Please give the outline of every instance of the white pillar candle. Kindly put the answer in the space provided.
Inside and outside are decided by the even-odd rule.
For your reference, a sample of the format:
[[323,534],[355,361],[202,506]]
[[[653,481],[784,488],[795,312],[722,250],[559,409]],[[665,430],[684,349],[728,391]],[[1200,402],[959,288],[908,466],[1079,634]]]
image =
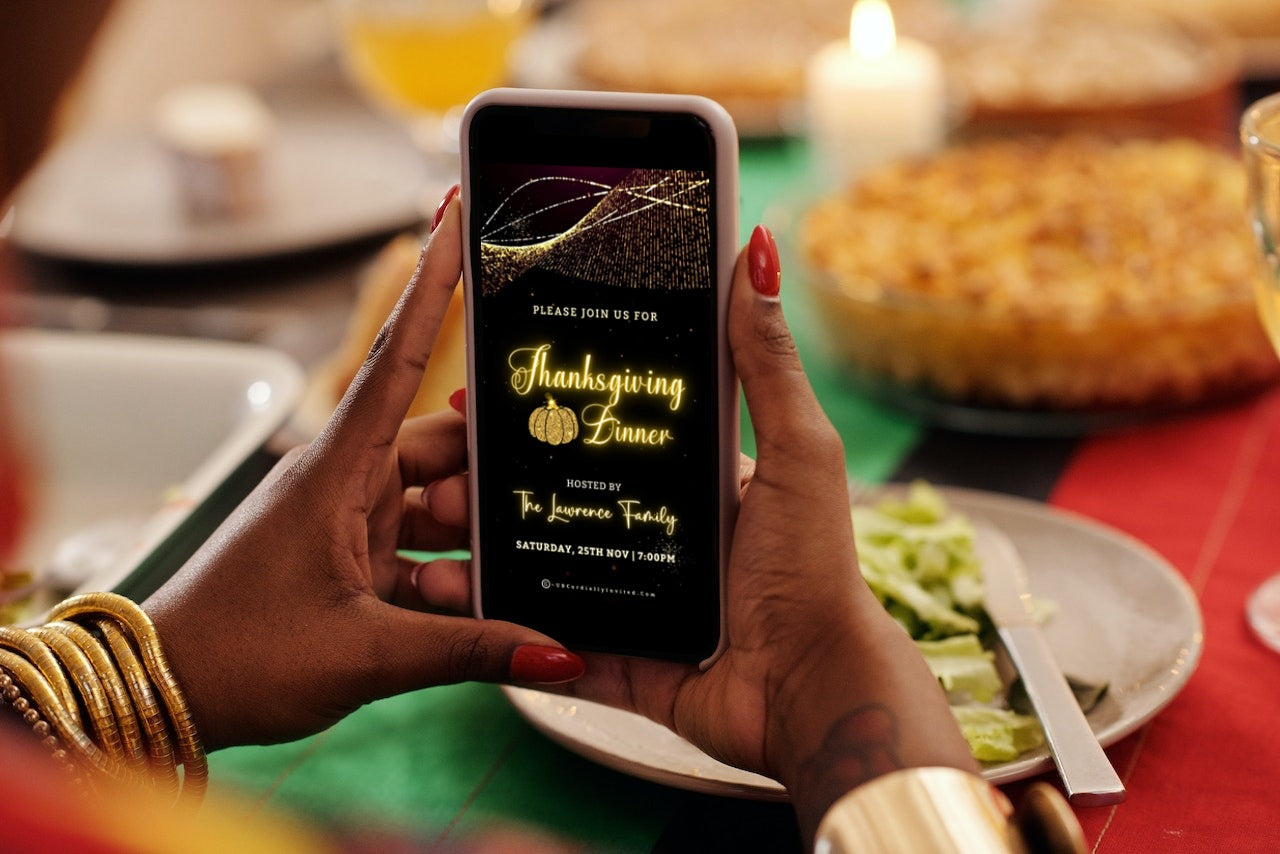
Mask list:
[[940,146],[946,133],[946,96],[943,69],[937,54],[927,44],[895,37],[892,15],[884,0],[856,0],[851,16],[850,41],[827,44],[814,56],[807,69],[806,92],[809,134],[818,166],[827,180],[847,181],[884,162],[900,156],[926,153]]

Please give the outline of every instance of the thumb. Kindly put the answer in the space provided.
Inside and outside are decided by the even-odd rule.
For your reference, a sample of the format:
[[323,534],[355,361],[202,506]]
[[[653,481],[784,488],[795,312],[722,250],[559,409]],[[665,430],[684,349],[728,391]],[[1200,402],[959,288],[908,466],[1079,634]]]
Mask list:
[[450,309],[461,273],[462,256],[460,215],[456,184],[445,197],[428,241],[419,258],[418,267],[374,341],[365,360],[318,441],[354,449],[383,448],[394,442],[408,409],[419,388],[439,332]]
[[557,684],[575,680],[586,671],[583,659],[544,635],[509,622],[415,612],[382,602],[372,602],[378,613],[372,625],[381,625],[376,652],[381,693],[401,693],[425,687],[469,681]]
[[798,478],[811,478],[816,471],[838,473],[843,486],[844,469],[843,450],[839,437],[821,407],[804,372],[794,340],[785,319],[779,297],[781,280],[780,262],[776,243],[766,227],[757,225],[746,248],[739,254],[732,283],[728,328],[730,346],[756,437],[758,470],[775,478],[788,472]]

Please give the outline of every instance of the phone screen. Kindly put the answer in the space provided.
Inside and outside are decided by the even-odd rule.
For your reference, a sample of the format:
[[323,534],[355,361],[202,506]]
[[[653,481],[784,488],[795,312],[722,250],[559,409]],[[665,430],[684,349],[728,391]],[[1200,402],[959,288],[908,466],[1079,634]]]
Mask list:
[[714,652],[720,635],[721,439],[721,325],[716,248],[716,163],[710,130],[698,116],[490,105],[475,114],[470,125],[467,212],[470,230],[475,454],[471,460],[479,515],[475,526],[483,614],[537,628],[570,647],[698,662]]

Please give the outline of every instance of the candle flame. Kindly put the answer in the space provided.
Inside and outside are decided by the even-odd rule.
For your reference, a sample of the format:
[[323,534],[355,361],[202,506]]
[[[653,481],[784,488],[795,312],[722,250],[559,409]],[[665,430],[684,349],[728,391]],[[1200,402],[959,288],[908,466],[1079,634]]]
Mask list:
[[855,55],[868,60],[878,60],[893,52],[896,46],[896,36],[892,13],[886,0],[856,0],[852,8],[850,24],[850,42],[852,51]]

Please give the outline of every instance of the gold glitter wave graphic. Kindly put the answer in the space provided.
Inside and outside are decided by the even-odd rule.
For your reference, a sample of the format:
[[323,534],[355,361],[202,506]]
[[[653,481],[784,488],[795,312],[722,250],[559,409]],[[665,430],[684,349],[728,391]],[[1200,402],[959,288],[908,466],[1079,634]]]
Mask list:
[[[710,181],[703,172],[643,169],[633,171],[614,186],[571,176],[551,176],[532,179],[517,187],[497,206],[481,229],[481,261],[484,294],[495,293],[534,267],[589,281],[622,287],[670,290],[709,288],[711,237],[709,225]],[[598,199],[589,212],[566,230],[550,233],[541,226],[553,212],[566,206],[589,204]],[[555,199],[547,200],[547,189],[557,192]]]

